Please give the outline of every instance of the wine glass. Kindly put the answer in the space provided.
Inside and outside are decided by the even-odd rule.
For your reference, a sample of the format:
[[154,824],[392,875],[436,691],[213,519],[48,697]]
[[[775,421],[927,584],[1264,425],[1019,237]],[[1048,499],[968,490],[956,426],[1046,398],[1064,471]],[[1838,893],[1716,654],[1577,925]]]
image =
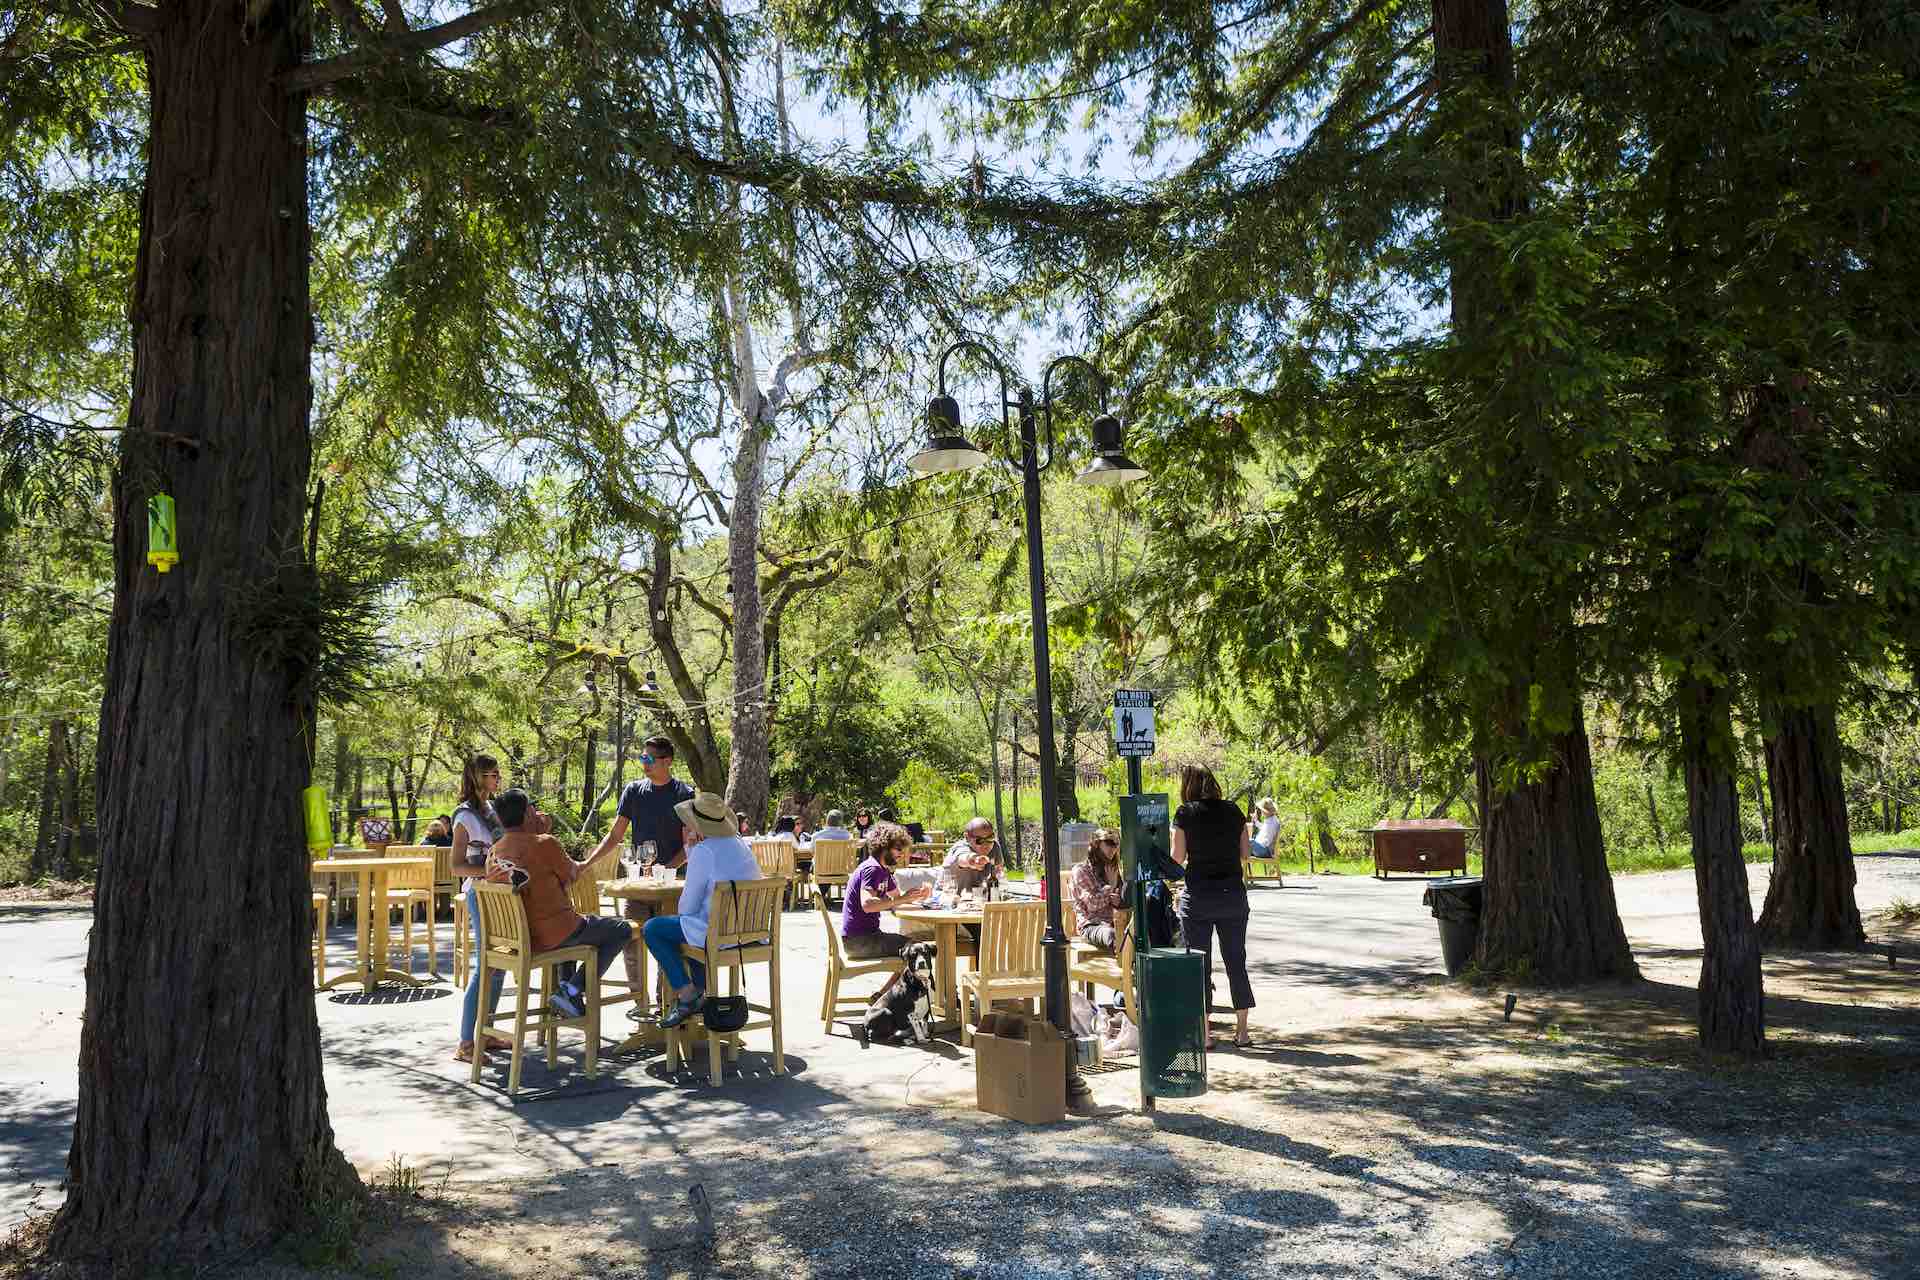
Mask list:
[[653,840],[645,840],[638,843],[637,850],[640,867],[643,875],[650,874],[653,867],[657,860],[657,843]]

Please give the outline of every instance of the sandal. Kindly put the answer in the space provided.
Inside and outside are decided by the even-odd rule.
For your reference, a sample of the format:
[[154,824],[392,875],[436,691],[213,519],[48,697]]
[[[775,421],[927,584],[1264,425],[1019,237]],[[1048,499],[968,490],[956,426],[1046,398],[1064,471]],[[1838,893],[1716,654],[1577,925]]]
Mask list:
[[[457,1046],[454,1056],[455,1061],[470,1064],[474,1059],[477,1047],[471,1042],[463,1042]],[[486,1055],[486,1049],[478,1049],[479,1054],[483,1059]]]
[[513,1044],[512,1038],[504,1034],[489,1030],[484,1033],[486,1047],[489,1051],[494,1048],[511,1048]]
[[1233,1042],[1235,1047],[1239,1049],[1247,1049],[1252,1047],[1253,1043],[1250,1034],[1246,1036],[1237,1036]]

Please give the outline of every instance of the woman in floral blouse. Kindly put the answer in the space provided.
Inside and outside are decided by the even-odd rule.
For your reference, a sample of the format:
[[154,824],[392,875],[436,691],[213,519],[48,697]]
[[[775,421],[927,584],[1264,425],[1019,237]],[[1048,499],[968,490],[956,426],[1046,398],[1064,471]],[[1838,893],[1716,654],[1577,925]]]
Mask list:
[[1117,835],[1108,828],[1095,832],[1089,847],[1087,859],[1075,868],[1070,885],[1070,894],[1078,920],[1081,938],[1109,952],[1117,951],[1117,939],[1113,916],[1114,910],[1124,904],[1121,891]]

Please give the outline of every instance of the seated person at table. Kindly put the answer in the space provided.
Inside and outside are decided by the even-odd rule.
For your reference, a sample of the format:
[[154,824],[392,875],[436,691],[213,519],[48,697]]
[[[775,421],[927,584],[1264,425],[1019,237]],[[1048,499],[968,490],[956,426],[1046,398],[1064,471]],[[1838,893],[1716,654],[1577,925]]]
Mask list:
[[753,833],[744,812],[735,811],[738,827],[737,833],[743,837],[752,835]]
[[903,824],[915,844],[924,843],[926,839],[924,824],[918,822],[908,822]]
[[848,960],[866,960],[898,955],[911,939],[902,934],[881,929],[880,913],[919,904],[931,896],[931,885],[901,893],[892,872],[912,845],[906,830],[894,824],[877,825],[862,845],[863,858],[849,879],[844,896],[841,929],[843,948]]
[[861,807],[856,813],[853,829],[854,837],[863,841],[871,831],[875,821],[867,809]]
[[981,816],[968,821],[961,838],[952,845],[943,863],[943,877],[951,886],[955,894],[1000,881],[1001,871],[998,859],[998,848],[993,821]]
[[798,815],[792,814],[786,814],[777,818],[773,836],[785,836],[797,840]]
[[687,875],[679,900],[678,915],[649,918],[642,931],[646,945],[674,993],[674,1003],[660,1021],[663,1028],[675,1028],[698,1011],[703,997],[704,969],[697,961],[690,964],[681,956],[681,946],[704,947],[715,886],[728,881],[754,882],[763,876],[750,847],[737,833],[736,822],[719,795],[702,791],[674,808],[684,829]]
[[423,845],[437,847],[452,847],[453,837],[451,832],[452,820],[449,815],[442,815],[431,821],[421,842]]
[[1113,916],[1115,909],[1124,905],[1120,880],[1118,838],[1111,830],[1101,829],[1095,833],[1089,846],[1087,858],[1074,869],[1070,885],[1070,895],[1083,939],[1110,953],[1117,951],[1117,938]]
[[[568,888],[589,864],[574,861],[551,835],[552,818],[537,809],[525,791],[514,787],[497,796],[493,805],[505,832],[489,851],[486,873],[487,882],[513,884],[522,898],[533,949],[543,952],[563,947],[590,946],[597,949],[597,972],[604,975],[615,959],[622,955],[633,930],[626,920],[615,917],[582,917],[572,907]],[[585,1013],[585,990],[573,963],[559,966],[558,983],[548,1002],[569,1018]]]
[[834,809],[826,813],[825,824],[814,836],[814,840],[831,839],[854,839],[853,833],[845,827],[845,815],[842,810]]

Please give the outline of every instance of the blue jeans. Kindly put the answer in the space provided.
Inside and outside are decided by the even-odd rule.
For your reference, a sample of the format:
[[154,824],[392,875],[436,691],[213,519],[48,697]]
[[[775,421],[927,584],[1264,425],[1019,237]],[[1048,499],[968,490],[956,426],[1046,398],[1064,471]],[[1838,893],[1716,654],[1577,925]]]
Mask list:
[[[467,908],[473,936],[473,973],[464,997],[462,1008],[460,1039],[463,1044],[474,1040],[479,1017],[480,984],[484,969],[481,963],[480,916],[476,893],[473,887],[474,879],[469,877],[465,891]],[[504,973],[494,969],[487,999],[489,1016],[495,1011],[504,985]]]
[[1257,840],[1249,840],[1250,858],[1266,860],[1273,857],[1272,850]]
[[685,940],[679,916],[658,916],[646,921],[642,931],[645,943],[671,988],[677,991],[691,981],[694,985],[704,987],[704,966],[696,961],[687,961],[679,954]]

